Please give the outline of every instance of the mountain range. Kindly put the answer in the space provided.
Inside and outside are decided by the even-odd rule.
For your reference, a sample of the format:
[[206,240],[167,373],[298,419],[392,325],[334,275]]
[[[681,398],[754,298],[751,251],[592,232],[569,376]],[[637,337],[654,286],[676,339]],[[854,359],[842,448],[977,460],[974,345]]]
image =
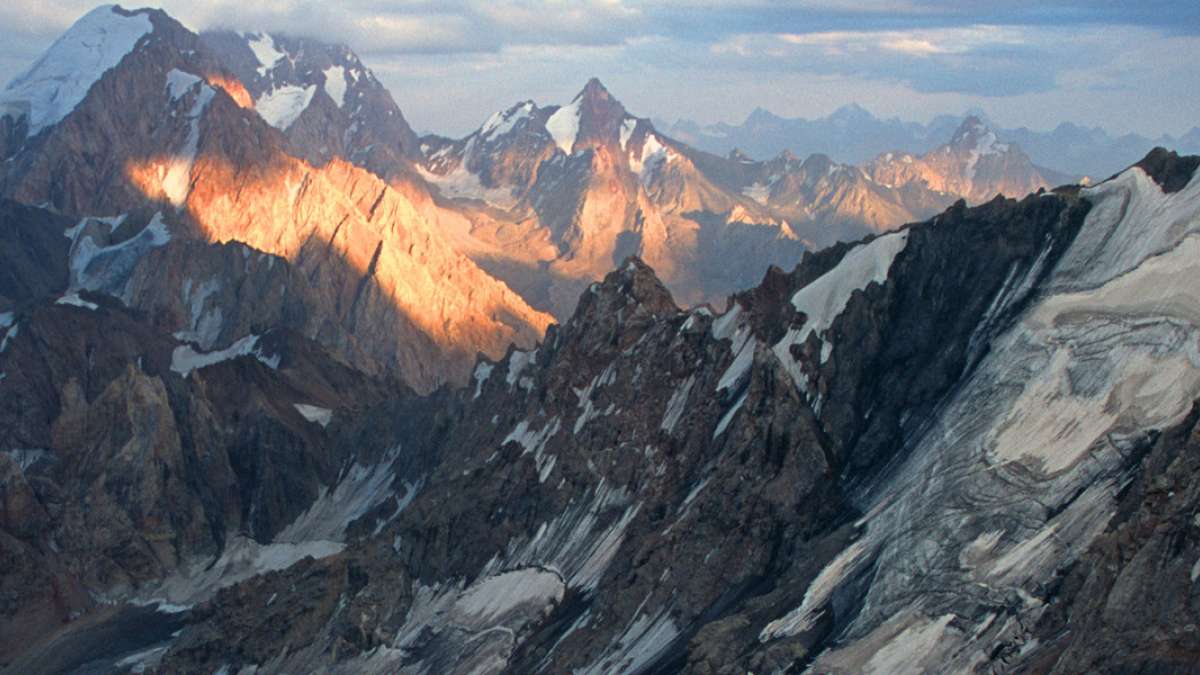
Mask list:
[[721,158],[695,149],[659,132],[650,121],[633,115],[594,77],[567,105],[541,107],[527,100],[490,116],[479,129],[461,140],[428,135],[420,140],[426,181],[468,217],[446,225],[462,250],[536,306],[563,320],[571,314],[578,294],[626,256],[637,255],[653,267],[672,293],[686,304],[721,304],[730,293],[755,283],[770,266],[792,267],[805,251],[887,230],[933,214],[961,198],[978,204],[1002,193],[1020,195],[1052,186],[1052,174],[1033,165],[1015,144],[1003,144],[976,118],[969,118],[945,143],[924,156],[886,154],[863,166],[837,164],[822,154],[802,160],[787,152],[762,163],[735,152]]
[[798,152],[827,154],[843,162],[864,163],[884,152],[923,154],[936,147],[969,117],[980,118],[993,129],[1001,141],[1017,144],[1039,165],[1056,172],[1061,179],[1088,176],[1094,179],[1108,177],[1130,165],[1156,146],[1171,147],[1190,153],[1200,153],[1200,126],[1177,138],[1166,135],[1153,139],[1136,134],[1114,135],[1098,127],[1086,127],[1063,121],[1049,131],[1036,131],[1025,127],[1005,128],[990,122],[978,109],[961,115],[938,115],[926,124],[904,121],[898,118],[880,119],[858,104],[847,104],[824,118],[809,119],[780,117],[763,108],[755,108],[740,125],[721,123],[706,125],[683,119],[658,125],[667,133],[699,149],[718,154],[725,154],[736,149],[758,158],[772,157],[785,150]]
[[1200,300],[1193,281],[1200,256],[1200,159],[1157,148],[1106,181],[1050,187],[1057,177],[977,116],[964,119],[925,150],[887,150],[855,164],[782,152],[767,160],[701,151],[631,113],[595,78],[564,106],[516,102],[461,139],[415,135],[389,92],[349,48],[280,34],[191,31],[162,11],[102,6],[85,15],[0,94],[0,662],[2,673],[650,673],[1197,672],[1200,562]]

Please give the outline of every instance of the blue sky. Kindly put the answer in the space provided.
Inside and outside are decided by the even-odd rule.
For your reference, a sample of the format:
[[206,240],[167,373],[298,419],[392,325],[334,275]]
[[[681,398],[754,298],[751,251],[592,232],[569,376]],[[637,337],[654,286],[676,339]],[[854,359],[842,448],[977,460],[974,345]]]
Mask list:
[[[821,116],[848,102],[858,102],[879,116],[924,120],[941,113],[981,108],[1002,125],[1047,129],[1064,120],[1125,132],[1179,134],[1200,123],[1200,1],[1078,2],[895,0],[800,0],[786,3],[761,0],[585,0],[546,2],[519,0],[346,0],[336,3],[307,0],[164,0],[147,4],[162,7],[193,29],[221,26],[250,30],[280,30],[347,42],[389,87],[416,128],[450,134],[467,133],[495,110],[529,97],[543,104],[568,101],[590,76],[598,76],[636,115],[737,123],[758,105],[785,116]],[[70,0],[5,0],[0,17],[0,81],[13,76],[93,3]]]

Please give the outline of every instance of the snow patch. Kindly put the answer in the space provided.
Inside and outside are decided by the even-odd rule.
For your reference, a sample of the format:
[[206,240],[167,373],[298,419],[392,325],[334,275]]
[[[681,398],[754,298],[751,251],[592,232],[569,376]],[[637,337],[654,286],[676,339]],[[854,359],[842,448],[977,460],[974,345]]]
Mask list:
[[620,130],[620,146],[623,151],[626,150],[628,142],[637,127],[638,119],[631,117],[626,117],[623,121]]
[[717,385],[716,391],[719,392],[724,389],[732,391],[737,391],[744,381],[753,363],[757,342],[751,333],[749,326],[742,326],[735,335],[732,347],[735,358],[722,375]]
[[55,305],[62,305],[73,306],[94,311],[99,309],[99,305],[82,299],[77,292],[70,292],[65,295],[57,299]]
[[761,204],[766,205],[770,196],[771,186],[759,182],[746,187],[742,191],[743,195]]
[[273,38],[268,34],[244,35],[247,40],[247,44],[259,63],[258,73],[263,76],[281,60],[287,56],[276,48]]
[[588,422],[600,416],[612,414],[615,410],[615,404],[611,404],[605,409],[600,409],[596,407],[592,398],[595,391],[614,382],[616,377],[615,363],[610,363],[601,374],[593,378],[587,387],[582,389],[572,388],[579,399],[578,405],[582,410],[575,422],[573,433],[577,435]]
[[557,146],[567,155],[571,154],[578,134],[580,121],[580,101],[578,99],[569,105],[561,107],[547,119],[545,126]]
[[479,137],[486,140],[497,137],[501,137],[507,134],[521,121],[529,118],[534,108],[534,104],[527,101],[506,111],[498,111],[489,118],[479,130]]
[[182,299],[190,309],[189,329],[175,332],[174,337],[181,341],[194,342],[202,349],[209,350],[218,341],[223,325],[223,313],[220,305],[206,309],[208,298],[219,292],[223,286],[219,278],[211,278],[196,286],[190,278],[184,281],[182,289]]
[[490,377],[494,369],[494,365],[485,361],[481,361],[476,367],[473,373],[473,378],[476,384],[473,400],[479,398],[482,392],[482,388],[484,384]]
[[118,295],[131,275],[138,261],[152,249],[163,246],[171,240],[171,235],[161,215],[158,211],[140,233],[120,243],[104,247],[98,246],[90,234],[83,234],[84,226],[94,220],[109,226],[110,231],[124,222],[124,216],[101,219],[85,219],[74,228],[73,239],[69,256],[70,288],[102,292],[112,295]]
[[597,661],[585,668],[575,671],[575,675],[602,675],[610,673],[640,673],[651,665],[671,644],[680,634],[680,630],[671,618],[668,608],[664,607],[653,615],[639,613],[616,640],[608,646],[605,653]]
[[711,328],[711,334],[714,340],[720,340],[729,339],[734,335],[734,331],[738,329],[738,321],[742,312],[742,308],[740,304],[734,303],[733,307],[723,314],[712,323]]
[[349,525],[394,495],[398,502],[398,510],[390,516],[393,518],[409,505],[421,487],[420,482],[413,484],[405,483],[403,497],[391,489],[397,476],[393,466],[401,451],[400,445],[385,453],[378,463],[364,465],[356,461],[342,474],[333,489],[321,486],[317,498],[310,507],[276,536],[275,542],[299,544],[316,541],[343,542]]
[[713,439],[717,438],[725,431],[747,399],[748,391],[742,394],[734,404],[730,408],[721,419],[713,434]]
[[309,404],[295,403],[294,407],[308,422],[318,423],[323,429],[331,423],[333,415],[332,410],[325,408]]
[[[510,540],[504,555],[493,558],[480,575],[495,573],[503,569],[518,566],[537,566],[557,572],[566,582],[567,586],[587,592],[593,591],[624,540],[626,530],[639,511],[641,503],[631,503],[628,492],[622,487],[612,487],[603,479],[589,498],[573,499],[570,505],[553,519],[542,524],[532,538]],[[614,519],[608,516],[615,510],[620,510],[620,516]],[[603,522],[609,522],[605,528],[599,525]]]
[[687,402],[695,382],[695,375],[690,375],[684,382],[677,386],[668,404],[659,428],[670,435],[685,411]]
[[652,178],[654,170],[664,164],[674,159],[674,153],[662,143],[658,136],[654,134],[647,134],[643,142],[640,155],[631,155],[630,160],[630,167],[633,172],[641,176],[644,183]]
[[174,604],[194,604],[211,598],[219,590],[255,576],[288,568],[307,557],[322,558],[339,553],[344,549],[344,544],[331,541],[308,541],[301,543],[282,543],[260,544],[247,537],[237,537],[228,544],[219,558],[198,560],[183,566],[159,585],[143,602],[162,601]]
[[201,82],[201,78],[193,74],[182,71],[178,69],[173,69],[167,73],[166,90],[172,101],[177,101],[190,91],[193,87]]
[[[502,210],[512,209],[518,203],[511,189],[503,187],[489,188],[483,185],[478,175],[468,170],[461,162],[454,170],[443,175],[428,171],[421,167],[417,167],[419,173],[429,182],[437,186],[443,195],[451,199],[467,199],[480,201]],[[448,145],[429,159],[434,162],[442,153],[447,152],[451,149]]]
[[525,568],[506,572],[486,578],[470,587],[460,595],[454,606],[454,612],[481,628],[498,623],[514,610],[532,606],[536,614],[540,614],[562,601],[566,589],[560,577],[553,573],[534,568]]
[[800,605],[783,617],[771,622],[760,632],[759,640],[763,642],[783,637],[790,637],[811,629],[824,610],[833,593],[841,582],[860,568],[864,561],[867,548],[863,539],[851,544],[826,565],[810,584]]
[[23,474],[36,464],[44,460],[52,460],[55,458],[50,453],[43,449],[13,449],[4,452],[15,462],[20,470]]
[[324,88],[326,92],[339,108],[344,107],[347,88],[347,75],[344,67],[340,66],[332,66],[324,70]]
[[253,356],[265,365],[273,369],[277,369],[279,364],[279,356],[266,357],[258,346],[259,335],[248,335],[238,340],[225,349],[206,353],[198,352],[189,345],[181,345],[174,350],[172,356],[171,370],[186,378],[195,370],[207,367],[243,356]]
[[529,351],[515,350],[511,355],[509,359],[506,377],[506,383],[509,385],[510,389],[521,382],[521,375],[525,370],[529,366],[536,363],[538,349]]
[[82,17],[54,42],[48,50],[27,70],[13,79],[0,94],[0,109],[25,111],[29,119],[29,135],[33,136],[43,129],[58,123],[74,110],[86,97],[90,89],[105,73],[119,64],[134,48],[140,39],[154,29],[147,14],[127,16],[117,13],[115,4],[96,8]]
[[256,110],[267,123],[276,128],[285,131],[293,124],[309,105],[317,89],[316,85],[301,87],[294,85],[284,85],[262,95],[256,102]]
[[[825,334],[844,309],[855,291],[864,290],[872,284],[886,282],[889,271],[897,255],[904,250],[908,240],[908,230],[881,236],[848,252],[834,268],[795,293],[791,301],[794,307],[807,317],[801,327],[791,329],[772,349],[781,364],[801,390],[808,392],[809,383],[791,354],[790,346],[803,344],[814,332],[826,343],[831,339]],[[823,346],[821,354],[822,364],[828,359],[832,351]]]
[[557,416],[550,420],[540,431],[530,430],[528,421],[522,420],[505,438],[501,443],[502,446],[510,442],[516,442],[523,447],[523,455],[533,453],[535,465],[539,474],[539,481],[544,483],[549,476],[556,461],[556,456],[544,454],[545,445],[561,430],[561,424]]
[[19,324],[13,323],[7,330],[2,340],[0,338],[0,353],[3,353],[7,348],[12,339],[14,339],[19,334]]

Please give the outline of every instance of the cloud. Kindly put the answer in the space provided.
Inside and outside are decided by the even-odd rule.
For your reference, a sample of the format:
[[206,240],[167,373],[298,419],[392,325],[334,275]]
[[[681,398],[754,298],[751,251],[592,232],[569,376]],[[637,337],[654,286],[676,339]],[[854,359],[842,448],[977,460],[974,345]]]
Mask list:
[[922,92],[955,92],[999,97],[1053,88],[1057,71],[1079,60],[1079,56],[1060,46],[1066,37],[1060,31],[1039,28],[990,25],[970,25],[961,27],[911,30],[835,31],[800,33],[769,33],[734,35],[709,47],[715,59],[725,59],[731,67],[763,71],[796,70],[813,73],[834,73],[904,83]]
[[[1033,126],[1040,117],[1074,118],[1073,109],[1091,123],[1180,129],[1198,106],[1200,83],[1192,65],[1200,54],[1200,2],[1144,0],[1137,3],[1022,0],[804,0],[490,0],[259,0],[138,0],[163,8],[193,30],[217,27],[285,32],[349,44],[382,77],[410,118],[443,132],[470,129],[494,110],[530,96],[543,103],[568,101],[590,75],[599,75],[637,114],[737,119],[759,104],[782,114],[823,114],[844,103],[858,101],[895,114],[935,113],[983,103]],[[0,10],[0,80],[7,80],[38,56],[70,23],[94,6],[92,0],[4,0]]]

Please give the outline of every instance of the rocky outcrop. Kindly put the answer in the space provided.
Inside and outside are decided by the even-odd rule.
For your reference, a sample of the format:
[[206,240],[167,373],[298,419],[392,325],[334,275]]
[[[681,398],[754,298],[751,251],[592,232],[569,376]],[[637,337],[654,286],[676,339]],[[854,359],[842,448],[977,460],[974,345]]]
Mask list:
[[[0,354],[0,421],[0,540],[6,562],[2,583],[4,601],[0,619],[0,658],[5,662],[35,644],[45,645],[111,603],[137,596],[179,601],[187,594],[151,590],[172,574],[187,574],[190,565],[241,550],[240,538],[269,545],[326,489],[335,485],[353,459],[379,458],[384,448],[335,443],[333,433],[353,412],[396,392],[334,362],[322,349],[291,333],[277,332],[251,338],[226,351],[202,353],[180,344],[108,298],[83,292],[19,310]],[[284,556],[305,542],[299,540],[262,555]]]
[[388,181],[419,182],[410,161],[421,157],[417,138],[391,95],[347,45],[329,45],[312,39],[281,34],[258,34],[217,31],[202,33],[201,39],[246,87],[248,99],[262,117],[286,135],[290,153],[318,166],[338,157],[367,168]]

